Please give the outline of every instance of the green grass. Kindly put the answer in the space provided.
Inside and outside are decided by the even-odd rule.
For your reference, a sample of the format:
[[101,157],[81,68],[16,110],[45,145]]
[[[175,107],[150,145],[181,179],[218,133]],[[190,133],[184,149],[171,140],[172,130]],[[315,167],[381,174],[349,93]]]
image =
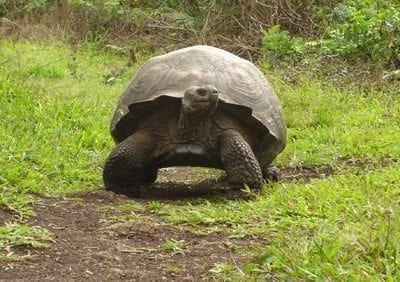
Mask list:
[[362,90],[338,90],[328,83],[319,81],[310,81],[305,77],[295,85],[284,84],[279,79],[274,77],[273,81],[275,90],[280,96],[285,112],[285,117],[288,129],[288,146],[278,160],[281,165],[308,165],[334,164],[344,158],[348,159],[352,158],[364,160],[371,160],[375,161],[384,158],[398,160],[400,155],[398,147],[400,143],[400,134],[395,134],[400,126],[400,106],[398,92],[373,92],[366,93]]
[[162,244],[161,248],[166,251],[171,252],[174,254],[184,254],[184,251],[187,246],[186,246],[187,244],[188,243],[183,240],[179,240],[171,239],[172,240],[168,240],[163,244]]
[[12,247],[23,247],[40,248],[44,248],[54,241],[50,232],[44,229],[39,226],[30,226],[22,224],[16,223],[7,223],[3,226],[0,226],[0,261],[11,261],[20,260],[29,257],[29,255],[20,255],[16,254],[12,251]]
[[125,82],[114,85],[103,84],[104,77],[114,68],[123,68],[123,63],[115,57],[96,53],[87,49],[83,52],[73,53],[64,46],[55,46],[5,42],[3,40],[1,47],[3,51],[0,56],[2,72],[0,81],[2,133],[1,148],[1,167],[2,183],[25,192],[54,195],[62,194],[84,189],[97,189],[100,183],[101,167],[107,151],[112,143],[108,131],[108,125],[114,105],[123,86],[131,75],[123,75],[120,79]]
[[[232,201],[220,196],[214,198],[179,200],[173,202],[151,201],[146,204],[137,202],[108,208],[115,211],[116,217],[103,219],[111,223],[140,220],[144,212],[160,216],[163,220],[198,233],[218,233],[230,237],[251,239],[254,244],[234,250],[245,253],[250,260],[244,265],[217,264],[209,272],[218,279],[251,280],[275,278],[286,280],[382,280],[395,281],[400,279],[400,160],[400,111],[399,92],[384,90],[367,92],[362,89],[336,88],[326,81],[309,80],[305,76],[294,84],[285,83],[279,75],[271,74],[271,81],[283,104],[288,130],[288,146],[276,161],[279,166],[333,167],[335,173],[328,178],[265,185],[260,196],[252,201]],[[109,122],[119,96],[138,66],[125,68],[125,59],[117,55],[101,51],[89,45],[82,45],[74,50],[63,44],[16,42],[2,40],[0,44],[0,143],[0,205],[16,215],[8,225],[0,227],[3,231],[0,244],[4,250],[16,245],[11,239],[19,229],[27,237],[37,232],[22,223],[21,218],[35,215],[32,204],[35,194],[57,196],[79,191],[93,191],[102,188],[101,174],[103,162],[114,145],[108,131]],[[163,246],[171,251],[182,249],[180,242],[172,239]]]
[[208,200],[189,201],[179,206],[172,204],[165,205],[159,213],[173,223],[187,226],[192,232],[207,233],[220,233],[232,237],[251,237],[260,239],[260,246],[251,252],[255,260],[254,267],[248,275],[258,275],[262,273],[274,273],[278,277],[284,279],[294,278],[303,279],[351,279],[362,280],[372,277],[379,279],[399,278],[400,226],[400,192],[398,187],[400,171],[400,164],[383,170],[367,172],[363,175],[348,173],[306,183],[275,184],[265,188],[263,194],[255,201],[230,201],[219,199],[213,202]]

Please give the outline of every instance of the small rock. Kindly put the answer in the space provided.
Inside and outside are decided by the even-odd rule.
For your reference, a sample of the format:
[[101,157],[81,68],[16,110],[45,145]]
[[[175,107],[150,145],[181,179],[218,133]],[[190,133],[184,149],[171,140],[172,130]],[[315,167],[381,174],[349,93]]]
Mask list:
[[118,268],[111,268],[109,269],[112,273],[113,272],[122,276],[126,275],[124,274],[126,273],[122,270]]

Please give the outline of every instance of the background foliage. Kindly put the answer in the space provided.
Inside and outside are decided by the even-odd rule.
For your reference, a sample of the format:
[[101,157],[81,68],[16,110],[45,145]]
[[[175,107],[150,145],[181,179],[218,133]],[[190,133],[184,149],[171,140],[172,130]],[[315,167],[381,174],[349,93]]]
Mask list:
[[[324,60],[333,58],[370,61],[395,71],[400,65],[400,2],[396,0],[348,0],[336,1],[316,0],[299,2],[294,0],[255,1],[189,0],[184,1],[170,0],[41,0],[20,0],[16,1],[0,0],[0,13],[5,34],[26,37],[38,37],[50,33],[60,36],[73,43],[83,39],[98,42],[104,46],[108,45],[119,46],[120,50],[130,55],[130,59],[134,61],[137,53],[144,49],[149,50],[161,49],[168,50],[195,44],[207,44],[221,47],[247,58],[255,60],[267,58],[271,65],[281,62],[302,62],[306,59]],[[29,27],[22,24],[29,21]],[[43,33],[43,29],[49,29]]]
[[262,49],[267,58],[274,60],[291,59],[294,57],[298,58],[310,53],[317,56],[340,56],[346,58],[361,58],[394,66],[398,68],[400,65],[400,1],[380,1],[372,0],[356,1],[348,0],[341,3],[328,13],[317,14],[327,22],[324,28],[324,33],[321,37],[309,40],[293,37],[286,30],[281,30],[279,24],[263,32]]

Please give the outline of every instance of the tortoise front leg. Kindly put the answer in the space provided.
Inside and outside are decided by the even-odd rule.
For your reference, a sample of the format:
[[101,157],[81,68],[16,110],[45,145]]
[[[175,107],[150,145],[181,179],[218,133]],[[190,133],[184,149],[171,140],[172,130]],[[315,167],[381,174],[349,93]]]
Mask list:
[[150,168],[144,168],[144,170],[141,176],[141,183],[146,184],[151,184],[155,182],[157,178],[158,174],[158,169]]
[[270,181],[279,181],[281,180],[281,176],[280,171],[276,166],[271,165],[266,167],[262,170],[263,172],[263,176],[265,180]]
[[140,190],[140,186],[143,182],[154,181],[156,176],[156,172],[150,177],[145,170],[146,162],[149,155],[155,146],[156,142],[151,134],[144,132],[138,132],[136,133],[117,145],[106,160],[103,172],[103,178],[106,189],[117,193],[128,194],[137,194]]
[[260,165],[253,152],[250,146],[239,133],[233,130],[226,130],[222,135],[219,142],[220,148],[220,155],[223,166],[227,174],[229,183],[235,186],[243,186],[243,184],[247,184],[251,189],[260,189],[263,182],[263,174]]

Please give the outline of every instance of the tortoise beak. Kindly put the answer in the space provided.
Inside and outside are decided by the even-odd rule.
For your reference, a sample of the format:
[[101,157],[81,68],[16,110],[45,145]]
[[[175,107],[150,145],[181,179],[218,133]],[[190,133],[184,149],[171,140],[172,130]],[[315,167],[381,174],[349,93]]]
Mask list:
[[214,112],[217,106],[218,100],[218,92],[214,86],[207,85],[205,86],[192,86],[186,90],[183,98],[182,103],[184,107],[187,111],[196,111],[201,110],[204,112]]
[[209,95],[210,101],[216,102],[218,99],[218,90],[212,85],[208,85],[204,87],[207,91]]

